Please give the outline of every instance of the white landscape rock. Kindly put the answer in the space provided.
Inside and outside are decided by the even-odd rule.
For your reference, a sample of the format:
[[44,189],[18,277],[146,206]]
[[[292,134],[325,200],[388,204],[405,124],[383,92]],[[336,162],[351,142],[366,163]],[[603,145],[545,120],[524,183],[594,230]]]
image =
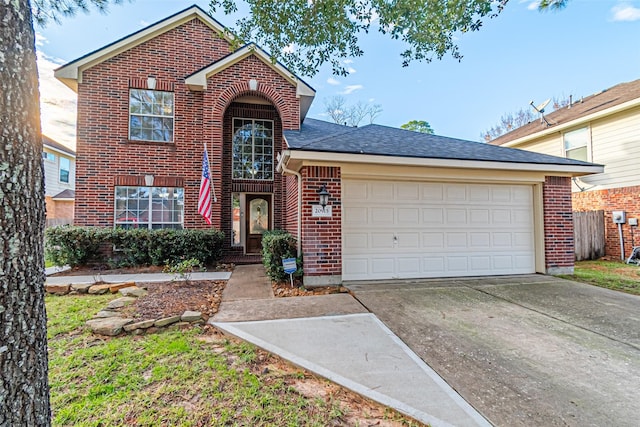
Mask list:
[[93,333],[101,335],[111,336],[115,336],[121,333],[124,326],[134,321],[133,319],[117,317],[111,317],[109,318],[95,319],[87,321],[86,324],[91,328]]
[[145,289],[135,286],[133,287],[128,287],[120,289],[119,292],[122,295],[126,297],[140,297],[144,296],[148,293]]
[[95,318],[102,318],[119,317],[123,317],[118,312],[110,310],[105,309],[100,311],[96,314]]
[[197,311],[185,311],[180,318],[181,321],[186,322],[193,322],[201,319],[202,317],[202,313]]
[[122,297],[111,301],[108,303],[106,308],[110,310],[121,308],[126,306],[129,305],[135,301],[136,301],[136,298],[130,297]]

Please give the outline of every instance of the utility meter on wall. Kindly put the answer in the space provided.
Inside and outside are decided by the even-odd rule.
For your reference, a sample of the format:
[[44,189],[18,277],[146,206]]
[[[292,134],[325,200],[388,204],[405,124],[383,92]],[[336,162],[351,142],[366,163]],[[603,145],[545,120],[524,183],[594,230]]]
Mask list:
[[625,211],[612,211],[612,214],[613,222],[617,224],[624,224],[626,221],[625,215]]

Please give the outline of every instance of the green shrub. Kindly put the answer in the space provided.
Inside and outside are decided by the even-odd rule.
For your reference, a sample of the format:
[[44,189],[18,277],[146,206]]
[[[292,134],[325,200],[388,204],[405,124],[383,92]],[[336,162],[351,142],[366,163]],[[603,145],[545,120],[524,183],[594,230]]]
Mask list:
[[[267,276],[274,281],[284,281],[288,279],[288,274],[283,271],[282,260],[285,258],[296,258],[297,251],[296,244],[296,239],[288,232],[281,230],[266,231],[262,237],[262,253],[263,263],[265,267]],[[293,276],[300,276],[303,274],[302,269],[302,261],[297,257],[296,264],[298,268]]]
[[222,259],[222,246],[225,234],[220,231],[212,229],[204,230],[183,230],[163,229],[153,231],[150,235],[149,251],[152,265],[177,264],[188,259],[197,259],[205,266]]
[[164,266],[163,272],[172,274],[176,277],[188,282],[190,281],[191,275],[194,272],[201,271],[205,271],[206,269],[198,259],[193,258],[189,259],[186,259],[176,264],[168,265]]
[[159,230],[64,226],[48,228],[46,232],[46,256],[56,265],[82,266],[97,261],[106,262],[116,267],[129,266],[176,264],[189,259],[196,259],[205,266],[221,260],[224,233],[214,229],[204,230],[181,230],[163,229]]
[[149,265],[152,263],[150,253],[150,235],[151,231],[147,229],[129,229],[117,228],[112,230],[109,241],[113,244],[114,250],[110,263],[115,267],[124,267]]
[[55,265],[68,265],[74,267],[91,263],[100,259],[101,252],[100,251],[102,244],[108,241],[108,237],[112,230],[107,228],[89,227],[60,226],[47,228],[45,232],[46,249],[45,249],[47,258]]

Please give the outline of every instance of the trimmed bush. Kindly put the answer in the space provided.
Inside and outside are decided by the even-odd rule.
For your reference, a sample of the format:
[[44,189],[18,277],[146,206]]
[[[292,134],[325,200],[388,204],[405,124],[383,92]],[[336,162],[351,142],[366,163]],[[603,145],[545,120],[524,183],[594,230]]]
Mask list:
[[293,276],[302,276],[302,259],[296,257],[297,252],[296,243],[296,239],[288,232],[281,230],[266,231],[262,237],[262,253],[263,263],[265,267],[267,276],[272,280],[278,282],[288,280],[288,274],[283,271],[282,260],[286,258],[297,258],[296,263],[298,269]]
[[187,259],[196,259],[205,265],[213,264],[221,259],[224,233],[214,229],[202,230],[183,230],[161,229],[160,230],[62,226],[47,228],[46,233],[46,250],[48,258],[56,265],[68,265],[75,267],[98,262],[107,263],[115,267],[132,266],[176,264]]
[[48,259],[52,261],[56,266],[69,265],[73,267],[88,264],[97,261],[101,258],[100,249],[101,245],[107,241],[112,230],[104,228],[92,227],[58,226],[45,229],[46,254]]

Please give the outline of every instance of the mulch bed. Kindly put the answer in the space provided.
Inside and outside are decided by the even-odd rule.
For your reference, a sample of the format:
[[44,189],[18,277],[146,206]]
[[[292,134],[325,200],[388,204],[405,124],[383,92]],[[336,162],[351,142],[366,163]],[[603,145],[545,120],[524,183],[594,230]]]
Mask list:
[[221,300],[222,293],[226,285],[227,281],[192,281],[178,281],[160,282],[138,283],[138,286],[146,288],[149,294],[138,299],[134,303],[123,310],[126,315],[136,320],[157,319],[182,314],[188,310],[201,312],[205,320],[217,313]]
[[304,288],[299,282],[294,282],[293,288],[289,282],[280,282],[278,283],[272,282],[272,286],[273,292],[276,297],[290,297],[305,296],[324,295],[340,293],[351,293],[348,289],[342,286],[328,286],[322,287]]

